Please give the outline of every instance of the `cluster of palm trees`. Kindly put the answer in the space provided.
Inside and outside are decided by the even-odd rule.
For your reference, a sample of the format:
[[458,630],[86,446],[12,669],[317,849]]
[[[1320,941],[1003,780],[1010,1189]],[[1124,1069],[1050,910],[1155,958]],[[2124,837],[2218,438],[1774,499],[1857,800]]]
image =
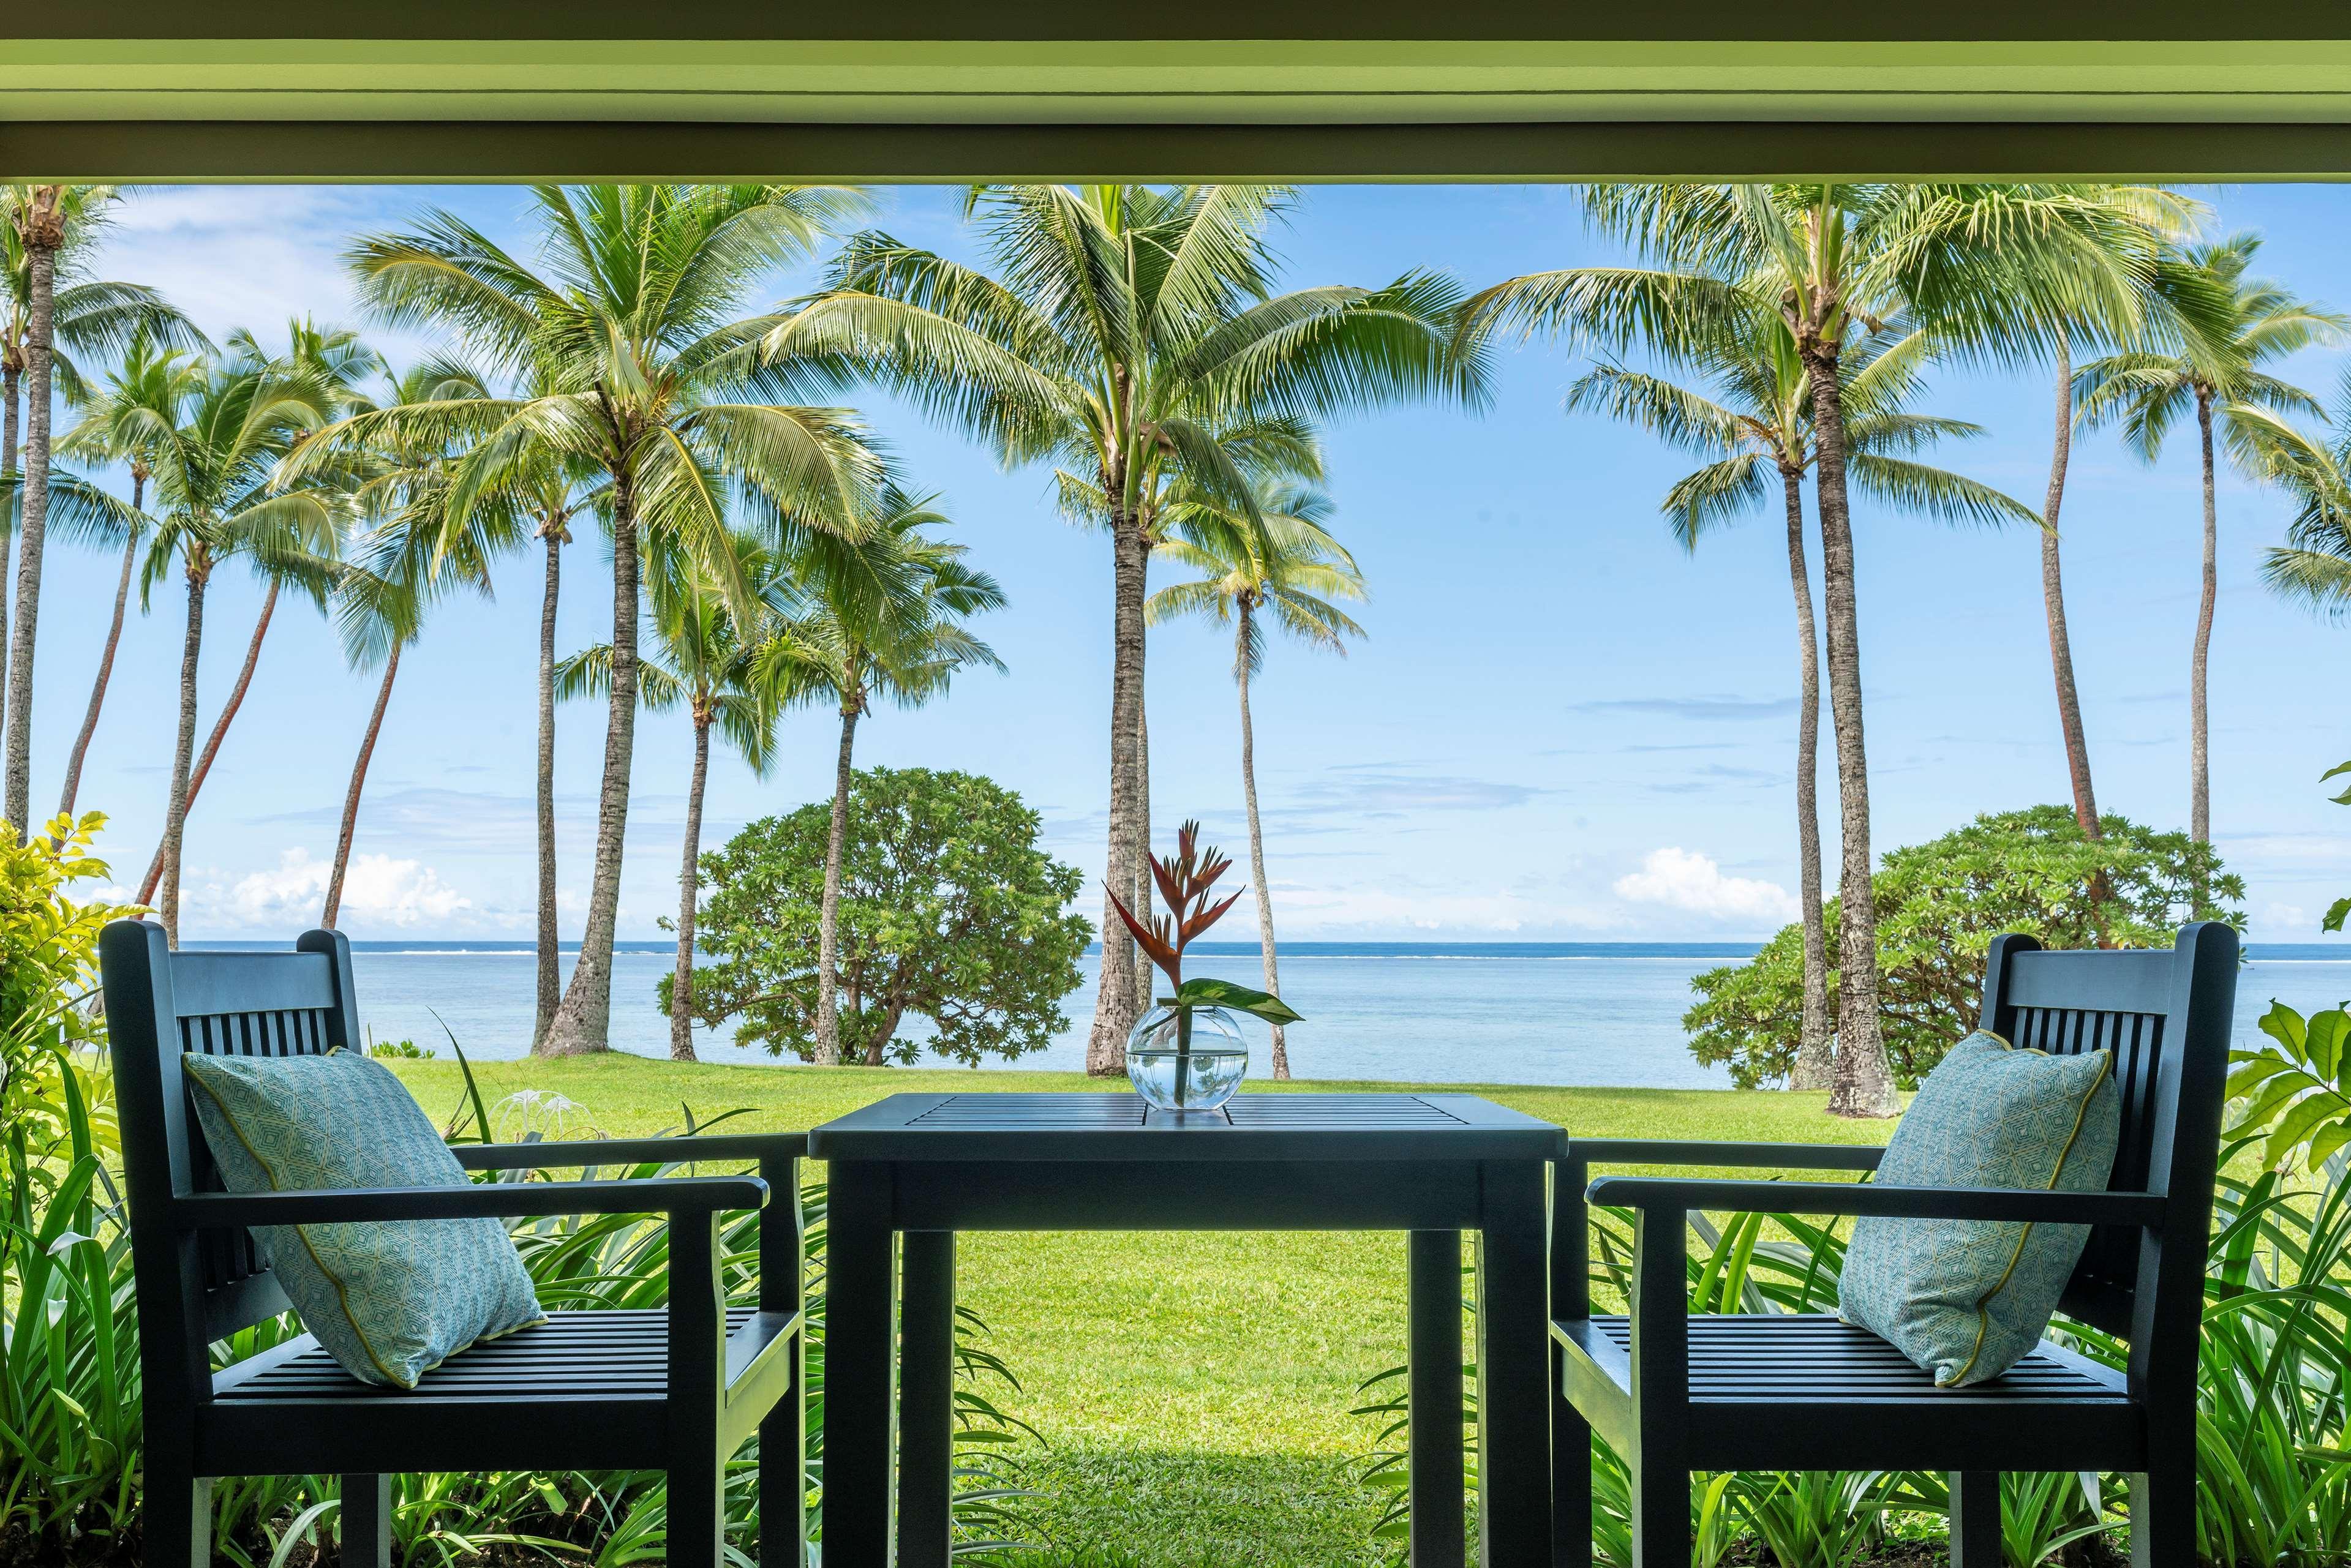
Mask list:
[[[26,828],[31,652],[43,539],[50,528],[120,546],[116,631],[134,577],[145,593],[177,568],[188,602],[170,814],[145,888],[174,931],[186,817],[243,695],[282,588],[333,613],[353,664],[382,674],[350,783],[323,915],[335,920],[365,775],[402,655],[443,595],[485,589],[495,559],[535,544],[544,555],[538,694],[539,1051],[602,1050],[637,711],[683,707],[695,747],[681,867],[677,995],[690,996],[702,795],[713,731],[762,772],[785,708],[823,702],[841,721],[815,1019],[819,1061],[839,1059],[831,993],[852,739],[875,697],[917,705],[996,656],[965,622],[1003,601],[845,400],[881,388],[1015,465],[1049,465],[1063,516],[1110,538],[1113,649],[1105,892],[1150,906],[1146,628],[1201,616],[1232,630],[1248,821],[1267,988],[1278,986],[1249,705],[1270,629],[1343,653],[1365,583],[1332,527],[1319,433],[1334,418],[1416,402],[1483,406],[1495,353],[1510,340],[1560,339],[1589,358],[1567,408],[1640,425],[1699,461],[1662,506],[1684,547],[1778,497],[1799,628],[1798,816],[1807,978],[1796,1083],[1829,1087],[1839,1112],[1882,1114],[1894,1101],[1878,1029],[1870,830],[1852,517],[1855,499],[1947,522],[2037,526],[2060,722],[2083,831],[2100,831],[2064,611],[2058,524],[2073,432],[2114,423],[2147,458],[2190,412],[2202,439],[2206,563],[2191,666],[2193,831],[2209,836],[2204,680],[2215,585],[2215,452],[2290,490],[2302,510],[2271,580],[2325,606],[2351,606],[2351,384],[2332,413],[2262,367],[2345,332],[2346,321],[2249,274],[2253,238],[2199,243],[2204,208],[2159,186],[2082,184],[1600,185],[1583,193],[1589,219],[1632,259],[1515,277],[1471,295],[1428,271],[1378,285],[1280,288],[1270,237],[1299,201],[1286,187],[980,186],[963,205],[984,260],[971,265],[868,228],[859,192],[799,186],[538,188],[530,196],[538,249],[526,258],[446,211],[351,246],[353,286],[375,322],[437,337],[440,353],[396,373],[353,335],[296,321],[281,353],[240,334],[215,349],[152,291],[87,277],[89,246],[118,193],[101,187],[25,186],[5,192],[8,313],[0,324],[7,498],[19,541],[5,725],[7,811]],[[1930,366],[1949,362],[2052,368],[2058,397],[2051,483],[2039,510],[1929,460],[1979,427],[1917,410]],[[584,939],[568,986],[556,965],[553,729],[560,698],[601,697],[606,739]],[[242,672],[198,753],[195,671],[208,580],[234,562],[268,585]],[[612,634],[565,658],[554,641],[564,549],[585,520],[611,542]],[[1114,1072],[1150,981],[1108,899],[1089,1069]],[[1823,674],[1838,769],[1839,953],[1828,955],[1815,778]],[[754,308],[760,284],[831,246],[821,285],[796,300]],[[52,448],[131,473],[128,504],[48,464]],[[65,786],[69,809],[112,659],[111,637]],[[689,1006],[673,1008],[673,1051],[690,1056]],[[88,378],[72,357],[104,352],[114,368]],[[53,392],[76,417],[52,444]],[[1148,591],[1153,561],[1184,578]]]
[[[2185,194],[2152,185],[1611,185],[1585,192],[1592,224],[1629,248],[1635,263],[1518,277],[1471,298],[1462,314],[1463,333],[1563,336],[1600,358],[1569,392],[1568,408],[1633,423],[1704,462],[1669,489],[1661,509],[1685,547],[1777,495],[1785,521],[1802,673],[1797,768],[1805,998],[1792,1086],[1832,1089],[1832,1109],[1845,1114],[1889,1114],[1896,1103],[1879,1032],[1867,779],[1851,520],[1853,497],[1950,523],[2037,523],[2058,712],[2081,830],[2101,834],[2062,597],[2060,511],[2074,430],[2119,422],[2131,449],[2151,461],[2178,419],[2193,411],[2202,437],[2203,568],[2189,677],[2191,834],[2210,841],[2206,674],[2216,588],[2215,423],[2242,471],[2294,488],[2305,500],[2292,549],[2272,552],[2272,581],[2337,608],[2351,603],[2351,423],[2338,423],[2332,441],[2300,434],[2286,416],[2316,410],[2309,396],[2259,367],[2300,349],[2337,340],[2349,323],[2247,273],[2256,239],[2197,243],[2207,212]],[[1937,361],[2053,368],[2057,398],[2052,475],[2041,511],[1922,459],[1939,442],[1981,434],[1968,423],[1912,412],[1926,366]],[[1822,641],[1810,583],[1802,486],[1812,479],[1825,607],[1825,660],[1840,797],[1839,954],[1827,955],[1815,799]]]

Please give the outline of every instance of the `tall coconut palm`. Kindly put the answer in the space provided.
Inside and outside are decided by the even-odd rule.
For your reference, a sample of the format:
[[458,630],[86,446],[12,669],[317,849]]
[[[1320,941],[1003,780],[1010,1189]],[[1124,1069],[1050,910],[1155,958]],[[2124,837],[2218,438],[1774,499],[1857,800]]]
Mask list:
[[[1362,602],[1368,594],[1353,558],[1327,528],[1332,505],[1321,491],[1287,485],[1261,497],[1255,520],[1214,502],[1180,502],[1168,512],[1172,536],[1155,549],[1155,558],[1199,575],[1159,590],[1145,603],[1152,624],[1180,616],[1204,618],[1234,627],[1233,671],[1239,704],[1241,772],[1265,988],[1279,995],[1277,950],[1256,781],[1251,681],[1262,672],[1268,625],[1309,645],[1344,656],[1347,638],[1366,635],[1338,601]],[[1290,1078],[1284,1027],[1277,1022],[1271,1028],[1271,1067],[1277,1081]]]
[[2338,622],[2351,617],[2351,371],[2345,371],[2316,435],[2273,418],[2264,429],[2256,413],[2239,418],[2235,431],[2244,438],[2241,453],[2259,477],[2279,486],[2294,502],[2297,509],[2288,527],[2286,544],[2266,550],[2262,572],[2266,584],[2281,596]]
[[[820,923],[817,1011],[814,1022],[814,1061],[823,1066],[841,1061],[837,1005],[839,921],[856,727],[878,696],[904,708],[918,707],[946,691],[956,674],[968,666],[1004,667],[993,650],[962,625],[965,618],[1001,607],[1005,597],[994,578],[964,564],[965,549],[924,530],[948,526],[946,516],[892,485],[884,493],[875,528],[858,542],[820,541],[792,563],[792,575],[808,602],[774,630],[760,653],[760,682],[789,702],[831,702],[839,715],[840,733]],[[878,1040],[868,1049],[866,1064],[882,1065]]]
[[78,263],[85,258],[118,193],[110,186],[35,184],[0,187],[0,281],[6,292],[0,309],[0,395],[5,395],[5,423],[0,423],[0,473],[17,469],[21,393],[26,486],[18,511],[18,551],[14,576],[15,625],[8,621],[8,540],[0,536],[0,632],[7,651],[5,680],[0,684],[0,819],[30,831],[30,706],[49,502],[53,392],[80,391],[72,361],[57,351],[119,347],[140,329],[182,340],[202,340],[151,288],[86,280]]
[[[322,328],[306,316],[288,319],[287,352],[273,355],[246,329],[231,334],[225,348],[232,365],[276,371],[291,384],[297,382],[315,391],[325,421],[368,405],[360,383],[383,368],[381,360],[351,329]],[[238,673],[193,767],[183,813],[198,797],[251,686],[283,588],[293,586],[325,612],[331,581],[319,576],[311,562],[300,562],[291,574],[261,568],[265,591]],[[285,485],[349,491],[359,483],[356,465],[321,465],[297,476],[280,476]],[[165,871],[165,848],[160,842],[140,886],[139,903],[151,904]],[[287,437],[289,452],[319,432],[315,424],[294,429]]]
[[[466,528],[454,533],[444,528],[442,502],[455,455],[445,448],[390,446],[369,454],[347,471],[352,512],[369,529],[355,544],[337,588],[336,616],[348,658],[355,669],[382,668],[382,676],[350,778],[322,909],[321,926],[335,928],[353,846],[365,779],[382,728],[404,649],[418,640],[430,605],[460,587],[489,596],[491,559],[520,544],[525,526],[517,510],[492,496],[468,510]],[[481,378],[465,366],[430,360],[391,378],[383,399],[361,398],[363,409],[483,396]]]
[[1501,332],[1571,335],[1610,350],[1641,349],[1700,358],[1750,333],[1757,312],[1778,318],[1792,339],[1812,404],[1825,613],[1827,687],[1838,761],[1841,841],[1837,1077],[1830,1109],[1844,1115],[1891,1115],[1898,1104],[1881,1036],[1867,777],[1842,357],[1846,343],[1881,323],[1907,319],[1946,353],[2003,363],[2044,361],[2059,323],[2075,319],[2126,331],[2137,319],[2155,254],[2132,204],[2106,198],[2098,188],[2054,185],[1843,184],[1708,185],[1649,183],[1593,185],[1584,193],[1590,221],[1653,265],[1566,269],[1510,278],[1469,300],[1460,319],[1465,340]]
[[538,862],[536,994],[533,1048],[546,1038],[561,999],[554,786],[557,649],[556,633],[564,546],[571,542],[573,520],[598,506],[610,493],[597,486],[594,470],[573,455],[542,446],[530,457],[507,469],[498,489],[527,521],[543,553],[537,688],[536,821]]
[[119,647],[140,549],[149,527],[144,513],[148,483],[153,476],[155,424],[141,417],[147,412],[158,413],[165,423],[202,383],[204,372],[193,355],[161,348],[143,329],[136,334],[118,363],[83,409],[80,419],[58,444],[61,451],[101,462],[120,464],[132,482],[128,516],[120,530],[122,556],[110,623],[83,722],[68,754],[58,812],[73,816],[83,767],[99,719]]
[[1100,988],[1086,1054],[1090,1073],[1122,1071],[1125,1038],[1141,1008],[1134,946],[1108,899],[1144,876],[1141,751],[1148,523],[1142,502],[1171,474],[1244,511],[1254,503],[1229,441],[1257,420],[1320,417],[1432,396],[1475,403],[1484,396],[1483,358],[1457,352],[1447,327],[1458,297],[1447,279],[1415,273],[1380,288],[1332,286],[1275,293],[1278,267],[1267,233],[1297,205],[1293,191],[1262,186],[982,186],[967,196],[994,275],[873,232],[857,237],[838,261],[830,286],[768,334],[770,352],[846,356],[925,409],[986,444],[1007,465],[1054,460],[1091,487],[1109,522],[1113,554],[1110,790]]
[[2217,322],[2197,319],[2176,349],[2137,345],[2085,364],[2074,381],[2082,422],[2088,429],[2118,423],[2126,444],[2146,462],[2155,462],[2177,422],[2193,413],[2199,435],[2202,499],[2202,553],[2199,599],[2190,659],[2190,834],[2197,842],[2210,842],[2208,671],[2217,594],[2216,424],[2241,467],[2258,474],[2262,466],[2257,453],[2276,416],[2319,412],[2313,395],[2260,368],[2306,348],[2341,340],[2351,319],[2301,299],[2274,281],[2247,276],[2261,242],[2258,235],[2240,234],[2218,242],[2188,247],[2179,256],[2182,288],[2201,286],[2226,302]]
[[538,379],[519,394],[360,416],[319,447],[372,441],[375,423],[426,423],[470,446],[450,486],[449,517],[550,455],[603,475],[613,527],[613,660],[594,869],[580,959],[538,1050],[554,1055],[608,1050],[611,967],[637,702],[641,534],[671,535],[739,610],[750,596],[723,549],[732,517],[754,525],[772,548],[825,530],[852,533],[864,527],[878,461],[848,412],[778,401],[820,380],[796,355],[753,352],[771,319],[739,316],[747,293],[862,209],[854,193],[799,186],[536,188],[533,199],[543,258],[535,269],[456,215],[434,211],[403,232],[362,237],[348,255],[357,289],[377,317],[395,325],[447,330],[507,375]]
[[[684,550],[655,545],[646,551],[651,614],[660,653],[640,662],[639,702],[643,710],[661,713],[683,705],[691,723],[693,755],[683,840],[676,955],[670,996],[671,1058],[684,1062],[696,1060],[692,1039],[694,969],[699,883],[698,855],[713,729],[731,743],[756,777],[765,777],[773,760],[780,694],[763,678],[759,652],[773,621],[774,559],[753,540],[741,539],[734,545],[740,579],[756,586],[754,620],[739,622],[727,594],[703,575]],[[609,696],[613,664],[611,644],[598,644],[569,657],[556,670],[557,689],[560,697]]]
[[341,508],[339,497],[322,489],[279,487],[276,471],[299,434],[320,425],[334,411],[334,390],[312,369],[237,359],[212,364],[203,380],[161,406],[133,410],[126,420],[126,434],[154,453],[154,528],[141,559],[141,601],[176,566],[185,584],[188,610],[180,676],[179,717],[162,851],[160,913],[169,938],[177,942],[181,868],[197,716],[197,674],[207,588],[222,567],[240,560],[271,582],[289,582],[323,599],[337,580]]
[[[1816,785],[1820,695],[1818,637],[1810,578],[1802,485],[1817,456],[1808,377],[1783,321],[1757,313],[1750,339],[1707,353],[1699,362],[1704,386],[1687,387],[1662,375],[1604,362],[1570,387],[1568,411],[1597,413],[1644,428],[1679,450],[1710,460],[1670,486],[1661,507],[1676,541],[1694,551],[1704,536],[1768,503],[1777,481],[1798,630],[1800,702],[1795,777],[1803,962],[1802,1018],[1790,1088],[1830,1089],[1835,1078]],[[1912,511],[1949,523],[1986,524],[2037,520],[2028,508],[1993,487],[1917,460],[1916,454],[1943,439],[1980,435],[1980,425],[1908,412],[1933,346],[1925,332],[1867,333],[1841,355],[1850,480],[1857,492],[1889,510]]]

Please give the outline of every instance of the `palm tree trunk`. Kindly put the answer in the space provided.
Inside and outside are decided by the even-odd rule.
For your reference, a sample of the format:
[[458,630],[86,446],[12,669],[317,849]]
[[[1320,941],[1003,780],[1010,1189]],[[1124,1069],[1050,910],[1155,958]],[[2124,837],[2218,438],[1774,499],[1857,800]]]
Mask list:
[[[197,678],[202,639],[205,577],[200,570],[191,569],[187,575],[188,609],[180,685],[180,708],[169,800],[160,858],[162,863],[163,885],[159,913],[171,947],[177,948],[182,852],[185,819],[191,792],[191,761],[197,715]],[[152,888],[136,901],[142,904],[150,903]]]
[[[15,346],[0,341],[0,393],[5,400],[5,415],[0,415],[0,474],[13,475],[17,471],[21,431],[22,369]],[[7,646],[14,529],[0,527],[0,649]],[[0,733],[5,733],[5,674],[0,674]]]
[[[1265,989],[1278,997],[1279,986],[1275,932],[1264,861],[1258,795],[1254,776],[1253,728],[1250,711],[1249,657],[1251,609],[1245,598],[1237,602],[1238,627],[1235,671],[1239,700],[1242,777],[1253,882],[1260,934],[1261,963]],[[1290,1078],[1283,1025],[1271,1025],[1271,1068],[1274,1080],[1285,1081]]]
[[561,526],[550,523],[544,531],[547,554],[539,637],[537,775],[538,900],[537,999],[533,1036],[534,1053],[545,1040],[560,999],[560,984],[554,810],[555,639],[560,571]]
[[1807,562],[1801,468],[1782,466],[1786,511],[1789,563],[1799,632],[1801,696],[1796,774],[1796,796],[1800,862],[1800,904],[1802,927],[1802,996],[1799,1041],[1789,1081],[1790,1089],[1813,1091],[1831,1088],[1834,1071],[1834,1035],[1829,1009],[1822,861],[1817,798],[1820,679],[1818,637]]
[[838,1065],[841,1057],[837,1005],[838,994],[839,910],[843,873],[850,793],[852,780],[853,735],[862,706],[862,693],[852,691],[844,695],[820,919],[818,998],[815,1021],[815,1061],[820,1065]]
[[2072,656],[2062,580],[2059,520],[2068,465],[2073,422],[2070,355],[2062,340],[2057,350],[2056,413],[2052,465],[2044,503],[2041,545],[2042,579],[2058,708],[2077,821],[2085,839],[2099,840],[2101,832]]
[[26,473],[19,503],[19,541],[16,575],[14,623],[10,629],[5,720],[5,816],[23,842],[32,832],[30,789],[31,706],[50,464],[55,261],[64,233],[56,211],[57,187],[36,187],[26,244],[28,287],[26,355]]
[[[1112,524],[1114,581],[1111,775],[1105,883],[1108,889],[1131,889],[1143,870],[1138,831],[1143,822],[1140,742],[1144,650],[1144,605],[1148,539],[1139,519],[1128,514],[1116,486],[1107,486],[1113,499]],[[1101,925],[1102,964],[1096,1007],[1088,1040],[1086,1070],[1092,1076],[1113,1076],[1125,1071],[1125,1040],[1141,1011],[1135,982],[1135,946],[1106,898]]]
[[1836,346],[1812,336],[1800,340],[1812,388],[1818,449],[1817,487],[1821,524],[1829,701],[1836,743],[1841,807],[1840,936],[1836,1066],[1829,1109],[1845,1117],[1892,1115],[1899,1106],[1882,1035],[1870,832],[1870,813],[1858,640],[1855,554],[1845,480],[1845,442]]
[[695,716],[695,755],[687,806],[681,876],[680,907],[676,924],[678,941],[670,1006],[670,1054],[673,1061],[695,1061],[692,1034],[695,942],[698,896],[698,847],[709,756],[709,717],[698,710]]
[[615,475],[614,565],[612,658],[606,750],[599,800],[598,834],[590,898],[580,955],[553,1019],[534,1054],[558,1056],[609,1051],[611,972],[633,751],[633,726],[639,696],[639,550],[633,495],[624,476]]
[[[1138,858],[1134,890],[1128,904],[1146,923],[1151,919],[1155,904],[1155,884],[1150,867],[1151,780],[1146,695],[1138,704],[1137,739],[1141,820],[1138,837],[1143,851]],[[1148,957],[1136,944],[1134,956],[1135,991],[1138,1001],[1150,996],[1154,987],[1154,971]]]
[[364,780],[388,706],[399,664],[401,649],[396,641],[389,654],[385,673],[348,784],[337,845],[320,924],[326,929],[335,929],[353,841]]
[[[2210,393],[2199,388],[2197,402],[2202,466],[2203,540],[2199,609],[2192,653],[2189,701],[2191,731],[2190,834],[2195,842],[2210,843],[2210,820],[2207,689],[2210,649],[2217,597],[2217,521],[2212,417]],[[2209,895],[2200,877],[2198,891],[2199,911]]]
[[[126,614],[128,591],[132,580],[139,541],[135,534],[126,541],[110,625],[84,720],[68,756],[59,809],[60,815],[71,816],[76,804],[80,776],[101,712]],[[143,476],[134,471],[132,509],[140,509],[143,497]]]
[[[275,580],[269,586],[236,681],[208,737],[179,808],[183,831],[185,814],[193,807],[231,723],[244,700],[254,674],[262,643],[272,620],[278,589]],[[164,872],[165,850],[160,845],[144,877],[137,903],[151,903]]]

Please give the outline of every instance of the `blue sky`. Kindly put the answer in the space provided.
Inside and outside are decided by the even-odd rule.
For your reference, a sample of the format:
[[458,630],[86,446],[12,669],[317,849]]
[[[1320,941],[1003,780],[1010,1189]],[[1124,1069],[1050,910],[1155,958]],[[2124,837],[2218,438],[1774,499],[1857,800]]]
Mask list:
[[[1472,940],[1729,938],[1763,936],[1792,915],[1795,648],[1781,527],[1765,515],[1685,556],[1657,519],[1656,498],[1686,465],[1645,437],[1559,411],[1574,362],[1555,348],[1509,354],[1489,413],[1416,408],[1343,424],[1328,439],[1338,527],[1369,576],[1368,638],[1345,660],[1278,645],[1256,690],[1258,755],[1278,923],[1287,936]],[[1865,510],[1856,518],[1864,667],[1877,846],[1914,842],[1984,810],[2065,799],[2032,531],[1959,532]],[[1039,809],[1053,852],[1099,873],[1107,769],[1109,549],[1055,517],[1042,472],[1011,472],[877,395],[862,406],[1011,599],[981,626],[1010,673],[974,674],[925,711],[882,711],[859,731],[860,762],[965,768],[998,778]],[[356,936],[523,935],[533,926],[532,708],[538,560],[526,556],[500,571],[496,603],[452,603],[405,662],[368,787],[343,923]],[[2212,664],[2214,836],[2249,883],[2255,936],[2316,941],[2319,912],[2351,885],[2350,820],[2316,779],[2351,751],[2344,669],[2351,634],[2270,599],[2256,572],[2285,515],[2277,497],[2223,476],[2220,613]],[[2186,678],[2198,578],[2194,448],[2184,439],[2150,469],[2103,435],[2077,443],[2064,529],[2074,640],[2101,805],[2169,828],[2186,822]],[[345,783],[373,690],[308,608],[287,604],[189,831],[186,930],[193,936],[275,936],[314,923]],[[214,336],[243,325],[277,342],[290,313],[357,324],[337,259],[349,237],[441,203],[523,246],[522,193],[506,188],[152,188],[125,206],[99,271],[162,287]],[[1320,187],[1280,242],[1293,283],[1379,283],[1415,267],[1441,267],[1475,287],[1519,272],[1605,258],[1564,187]],[[162,816],[184,601],[172,585],[129,627],[81,798],[112,817],[104,842],[126,882],[146,862]],[[1149,671],[1155,805],[1165,827],[1190,814],[1240,849],[1237,711],[1222,634],[1180,626],[1154,632]],[[103,633],[115,562],[62,547],[50,555],[37,700],[36,799],[52,802]],[[1943,459],[2035,504],[2046,479],[2051,415],[2047,377],[1941,372],[1925,406],[1990,428]],[[674,904],[690,738],[682,715],[641,721],[621,933],[649,937]],[[2351,268],[2339,246],[2351,191],[2256,186],[2213,193],[2217,228],[2263,231],[2260,268],[2319,298],[2351,307]],[[828,717],[792,717],[768,779],[724,756],[713,768],[705,843],[828,790],[834,739]],[[558,780],[567,936],[583,909],[602,728],[598,706],[561,711]],[[206,723],[233,676],[260,595],[233,576],[209,596],[202,698]],[[914,242],[967,250],[950,192],[882,191],[880,223]],[[592,546],[569,554],[560,638],[568,650],[607,634],[610,600]],[[2330,392],[2341,355],[2314,354],[2290,372]],[[1823,737],[1823,792],[1834,862],[1834,782]],[[395,360],[425,345],[381,334]]]

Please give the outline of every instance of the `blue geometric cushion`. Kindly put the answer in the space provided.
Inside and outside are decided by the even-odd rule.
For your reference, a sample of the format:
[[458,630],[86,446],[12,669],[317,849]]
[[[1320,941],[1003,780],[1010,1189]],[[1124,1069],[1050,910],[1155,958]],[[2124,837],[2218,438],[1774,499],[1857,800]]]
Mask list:
[[[422,1374],[476,1342],[545,1321],[531,1281],[503,1224],[486,1218],[272,1226],[256,1230],[277,1278],[307,1328],[346,1371],[370,1385],[413,1388]],[[210,1150],[232,1192],[465,1186],[469,1179],[408,1091],[388,1069],[365,1056],[340,1051],[276,1059],[183,1055],[183,1068],[199,1091],[192,1097]]]
[[[1887,1340],[1944,1386],[1963,1386],[1998,1377],[2037,1345],[2087,1241],[2088,1227],[2030,1222],[1861,1218],[1847,1249],[1840,1288],[1842,1316]],[[2016,1048],[1986,1030],[1963,1039],[1926,1079],[1890,1141],[1876,1179],[1886,1185],[2086,1191],[2106,1188],[2119,1140],[2120,1109],[2108,1051],[2059,1057]]]

